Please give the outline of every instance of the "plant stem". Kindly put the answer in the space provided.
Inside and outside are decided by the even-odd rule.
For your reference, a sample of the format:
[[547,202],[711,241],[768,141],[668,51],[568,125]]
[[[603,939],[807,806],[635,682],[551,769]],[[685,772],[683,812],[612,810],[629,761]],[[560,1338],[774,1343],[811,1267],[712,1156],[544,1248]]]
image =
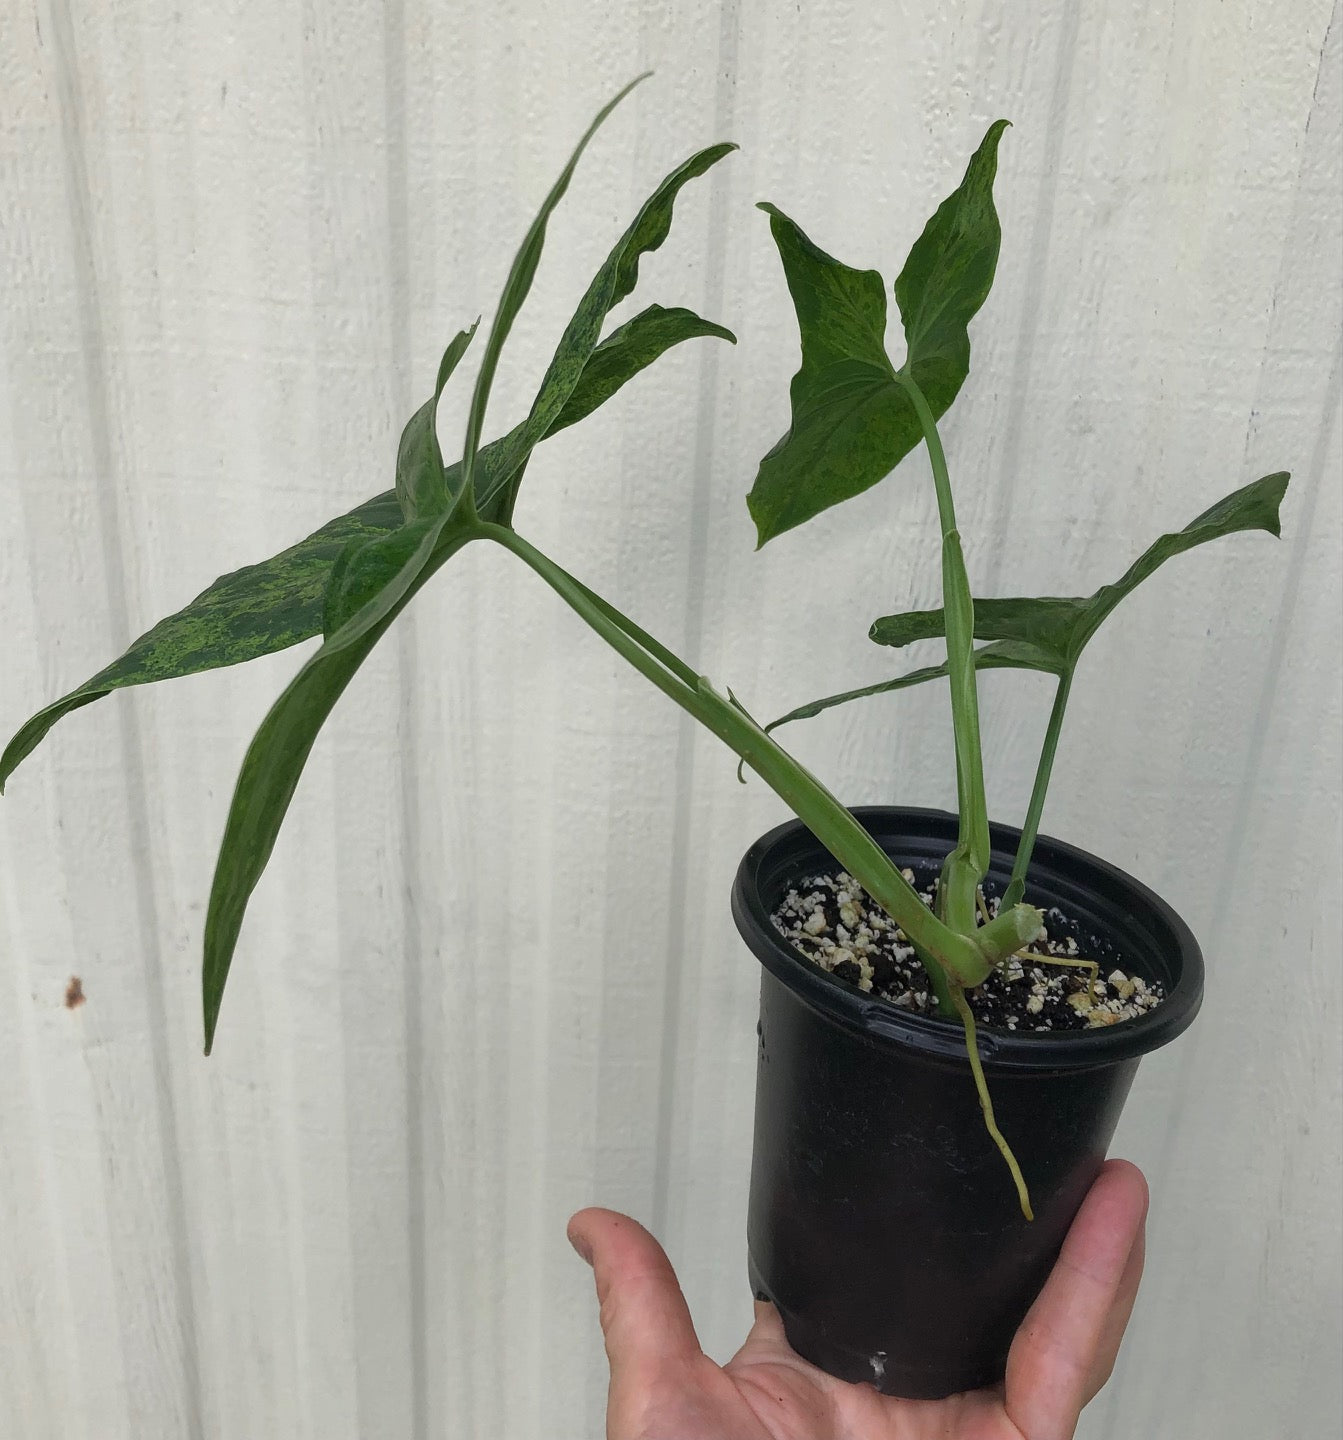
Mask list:
[[991,924],[972,934],[959,933],[936,919],[875,840],[824,785],[772,739],[733,699],[721,695],[704,676],[687,679],[693,672],[666,649],[509,528],[480,523],[474,533],[493,540],[522,559],[604,639],[648,679],[725,742],[772,787],[834,857],[898,923],[923,956],[929,956],[961,985],[979,985],[1000,959],[1020,948],[1039,930],[1040,916],[1029,906],[1004,912]]
[[944,862],[945,916],[948,924],[961,933],[970,934],[977,925],[976,892],[990,864],[990,843],[981,747],[973,635],[974,627],[973,604],[956,520],[948,470],[936,423],[927,399],[906,368],[894,377],[908,392],[924,435],[934,476],[942,537],[942,572],[943,604],[956,755],[959,822],[958,844]]
[[1000,908],[1006,909],[1019,902],[1024,894],[1026,879],[1041,819],[1072,681],[1072,670],[1067,670],[1060,677],[1043,744],[1027,814],[1022,830],[1011,877]]

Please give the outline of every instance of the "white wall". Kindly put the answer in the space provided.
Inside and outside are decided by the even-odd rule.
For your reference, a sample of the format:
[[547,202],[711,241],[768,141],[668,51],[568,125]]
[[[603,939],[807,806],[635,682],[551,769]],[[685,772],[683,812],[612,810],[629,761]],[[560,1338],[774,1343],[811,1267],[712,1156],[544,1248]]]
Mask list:
[[[744,149],[685,195],[671,242],[646,268],[638,299],[689,304],[739,329],[741,346],[687,345],[591,421],[537,452],[518,514],[522,529],[763,714],[891,670],[863,633],[874,615],[935,598],[933,507],[923,463],[756,556],[743,500],[759,457],[784,429],[797,339],[759,199],[774,199],[841,257],[891,275],[991,118],[1010,116],[998,192],[1005,235],[997,289],[976,326],[974,372],[945,431],[977,588],[1069,593],[1113,577],[1139,546],[1260,473],[1293,469],[1282,542],[1246,535],[1172,564],[1098,640],[1082,675],[1045,826],[1134,870],[1183,910],[1207,948],[1209,1001],[1194,1031],[1145,1065],[1116,1149],[1144,1164],[1156,1190],[1149,1277],[1116,1383],[1083,1424],[1087,1440],[1319,1440],[1339,1421],[1340,1271],[1340,29],[1331,0],[1170,0],[625,3],[195,5],[12,0],[0,9],[0,727],[8,731],[222,571],[272,552],[389,482],[399,424],[424,395],[445,337],[494,303],[513,247],[572,142],[600,101],[644,67],[659,72],[612,120],[579,172],[497,385],[496,424],[518,415],[580,290],[645,193],[685,153],[726,136]],[[780,810],[502,554],[472,553],[436,581],[351,689],[319,743],[240,945],[215,1057],[200,1057],[197,961],[212,861],[242,747],[299,654],[107,700],[65,721],[12,781],[0,813],[0,1435],[28,1440],[256,1440],[260,1437],[573,1440],[599,1433],[604,1374],[587,1274],[562,1239],[569,1211],[599,1201],[653,1222],[680,1268],[708,1349],[730,1352],[748,1314],[743,1255],[757,976],[726,915],[735,858]],[[847,710],[794,735],[798,751],[851,800],[951,801],[945,695],[931,689]],[[1021,815],[1046,695],[1032,677],[993,675],[983,687],[994,812]],[[458,442],[462,408],[444,403],[445,448]]]

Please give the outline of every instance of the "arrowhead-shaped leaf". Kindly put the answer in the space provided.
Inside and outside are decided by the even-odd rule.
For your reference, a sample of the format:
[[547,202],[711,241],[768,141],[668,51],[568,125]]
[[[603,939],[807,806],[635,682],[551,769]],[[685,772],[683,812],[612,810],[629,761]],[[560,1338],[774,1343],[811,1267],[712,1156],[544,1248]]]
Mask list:
[[922,433],[911,400],[895,379],[884,345],[887,309],[885,285],[877,271],[850,268],[816,246],[791,219],[773,206],[762,206],[771,217],[771,230],[782,259],[801,334],[802,364],[791,383],[791,423],[788,432],[763,458],[747,501],[761,544],[873,486],[918,443]]
[[[1030,647],[1039,660],[1031,667],[1062,674],[1072,669],[1090,638],[1119,603],[1170,558],[1210,541],[1241,531],[1258,530],[1280,535],[1280,507],[1289,479],[1288,472],[1277,472],[1241,488],[1205,511],[1182,530],[1164,534],[1145,551],[1116,583],[1103,586],[1089,597],[1052,597],[981,599],[974,600],[974,633],[976,638]],[[942,609],[901,613],[876,620],[869,634],[876,643],[900,647],[921,639],[940,637],[945,632]]]
[[993,198],[999,142],[1009,122],[1000,119],[991,126],[969,164],[960,186],[942,203],[915,243],[894,286],[906,337],[907,365],[936,416],[941,416],[954,400],[968,373],[971,352],[967,327],[989,294],[999,254],[1001,233]]
[[[887,313],[884,282],[876,271],[852,269],[816,246],[792,220],[772,205],[765,205],[800,325],[802,364],[791,384],[792,421],[788,432],[763,459],[747,501],[761,544],[875,485],[919,443],[923,433],[910,398],[899,382],[885,348]],[[908,340],[904,367],[924,392],[935,419],[948,409],[968,373],[970,350],[967,326],[989,292],[1001,236],[992,197],[999,139],[1007,122],[999,120],[990,129],[956,190],[943,202],[914,245],[894,289]]]

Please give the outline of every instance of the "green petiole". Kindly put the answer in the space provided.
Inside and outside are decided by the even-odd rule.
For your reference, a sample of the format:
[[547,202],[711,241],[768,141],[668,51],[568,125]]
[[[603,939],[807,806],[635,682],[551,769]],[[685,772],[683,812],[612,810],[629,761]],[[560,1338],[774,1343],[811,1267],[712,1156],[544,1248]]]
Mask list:
[[520,558],[629,663],[725,743],[775,791],[829,851],[904,930],[937,985],[945,987],[948,979],[962,986],[978,986],[1001,959],[1019,949],[1037,934],[1042,921],[1038,911],[1026,904],[1003,912],[991,923],[966,935],[943,923],[925,905],[876,841],[817,778],[788,753],[732,699],[721,694],[705,676],[696,676],[684,662],[510,528],[478,522],[471,527],[472,538],[489,538]]
[[1023,825],[1009,885],[1002,899],[1002,909],[1020,902],[1024,893],[1027,875],[1041,819],[1072,681],[1072,672],[1070,668],[1060,676],[1040,755],[1027,814]]
[[962,934],[972,934],[977,922],[976,894],[990,863],[990,842],[981,746],[974,651],[974,609],[955,514],[949,474],[935,420],[924,393],[905,367],[895,375],[913,404],[928,451],[934,478],[942,537],[942,579],[948,668],[955,743],[959,820],[959,842],[945,860],[941,884],[943,912],[947,923]]

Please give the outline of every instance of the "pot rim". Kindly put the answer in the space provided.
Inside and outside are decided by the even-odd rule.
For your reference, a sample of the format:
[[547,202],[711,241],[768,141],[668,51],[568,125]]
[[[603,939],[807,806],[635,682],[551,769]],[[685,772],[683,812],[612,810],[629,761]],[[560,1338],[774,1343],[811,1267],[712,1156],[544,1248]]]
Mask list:
[[[1126,956],[1139,952],[1139,972],[1165,971],[1166,997],[1155,1009],[1133,1019],[1095,1030],[1049,1033],[978,1029],[978,1048],[986,1070],[1079,1070],[1134,1060],[1172,1041],[1191,1024],[1201,1006],[1204,984],[1203,957],[1193,933],[1173,908],[1152,890],[1111,863],[1056,838],[1038,835],[1029,875],[1049,894],[1063,890],[1064,898],[1050,900],[1109,938],[1119,935]],[[780,876],[799,878],[834,860],[800,820],[794,819],[770,830],[749,848],[738,867],[730,899],[734,921],[747,945],[770,973],[821,1015],[880,1044],[894,1043],[923,1052],[930,1060],[969,1067],[961,1024],[916,1014],[854,988],[805,960],[774,927],[763,891],[772,885],[777,896]],[[925,854],[901,854],[900,840],[950,849],[956,840],[958,817],[946,811],[919,807],[859,806],[850,811],[896,860],[925,859]],[[994,823],[990,827],[994,864],[991,871],[1007,875],[1021,830]],[[1118,918],[1112,924],[1102,917],[1107,909]]]

